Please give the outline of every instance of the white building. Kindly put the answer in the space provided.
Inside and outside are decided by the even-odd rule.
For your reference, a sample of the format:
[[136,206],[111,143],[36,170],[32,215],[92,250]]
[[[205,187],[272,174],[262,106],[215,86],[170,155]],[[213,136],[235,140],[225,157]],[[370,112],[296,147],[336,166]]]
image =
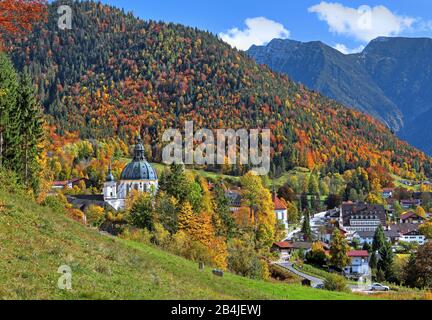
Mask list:
[[355,250],[348,252],[348,256],[350,259],[350,265],[346,266],[344,270],[345,274],[354,274],[365,275],[369,273],[369,255],[368,251],[364,250]]
[[398,230],[400,235],[399,241],[402,242],[413,243],[417,243],[422,246],[425,242],[425,236],[420,233],[419,231],[418,224],[412,224],[404,223],[406,224],[401,224],[397,225]]
[[288,214],[287,207],[284,201],[284,200],[279,199],[275,193],[273,196],[274,207],[275,211],[276,219],[284,224],[285,230],[288,230],[289,225],[288,218]]
[[381,224],[384,228],[386,225],[386,214],[385,209],[383,205],[368,204],[363,202],[358,202],[354,203],[350,202],[346,202],[341,205],[340,210],[340,218],[339,222],[347,232],[352,233],[359,231],[375,231]]
[[125,207],[125,203],[128,196],[132,190],[136,190],[140,192],[156,193],[158,189],[158,181],[157,174],[153,167],[145,160],[144,149],[141,138],[139,136],[134,151],[134,159],[122,170],[120,181],[116,182],[112,174],[110,167],[103,190],[104,201],[109,205],[116,210],[123,210]]

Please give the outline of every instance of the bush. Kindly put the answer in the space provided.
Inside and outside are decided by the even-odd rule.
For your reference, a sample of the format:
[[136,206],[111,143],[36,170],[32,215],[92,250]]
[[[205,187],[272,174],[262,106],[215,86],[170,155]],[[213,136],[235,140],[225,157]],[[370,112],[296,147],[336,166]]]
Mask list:
[[321,244],[319,243],[314,243],[311,251],[307,252],[305,256],[307,263],[317,266],[321,267],[325,265],[327,261],[327,257],[325,252]]
[[75,220],[81,223],[86,223],[85,215],[81,210],[77,209],[69,209],[69,215]]
[[59,194],[47,196],[43,202],[42,205],[46,206],[50,208],[55,212],[57,213],[66,214],[67,212],[67,207],[69,206],[66,198],[64,195],[59,193]]
[[[164,229],[162,229],[166,231],[153,232],[153,239],[154,243],[157,236],[159,241],[163,240],[163,247],[172,253],[183,257],[190,260],[198,262],[202,262],[206,265],[213,265],[213,260],[211,255],[207,247],[200,243],[196,241],[191,240],[188,236],[184,231],[179,231],[175,234],[170,237],[169,232]],[[157,230],[161,225],[156,224],[155,227]],[[158,232],[158,236],[154,234]]]
[[142,229],[146,228],[152,231],[154,228],[154,219],[155,221],[152,199],[148,194],[142,194],[133,199],[131,207],[128,211],[130,223],[134,226]]
[[152,234],[146,229],[124,229],[122,233],[119,235],[122,239],[129,240],[145,244],[150,244],[151,242]]
[[267,265],[267,263],[261,260],[258,255],[255,251],[251,241],[247,239],[232,239],[228,245],[228,269],[237,274],[243,276],[255,279],[267,279],[269,276],[269,271]]
[[1,169],[0,172],[0,188],[5,191],[21,195],[25,195],[25,189],[23,185],[18,182],[18,177],[14,172],[3,169]]
[[87,223],[92,226],[96,227],[100,227],[100,225],[104,222],[105,218],[105,212],[103,208],[99,206],[92,205],[88,207],[86,211]]
[[329,291],[348,292],[349,290],[347,286],[347,284],[346,279],[341,276],[333,274],[329,274],[326,278],[324,282],[324,288]]
[[152,240],[153,243],[162,248],[164,248],[168,247],[171,241],[171,237],[169,232],[164,228],[162,224],[159,223],[155,223],[154,228]]

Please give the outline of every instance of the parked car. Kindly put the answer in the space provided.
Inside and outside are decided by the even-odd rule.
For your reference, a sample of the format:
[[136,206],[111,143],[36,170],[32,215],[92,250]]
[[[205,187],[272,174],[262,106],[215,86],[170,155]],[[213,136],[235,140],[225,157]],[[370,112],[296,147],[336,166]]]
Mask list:
[[324,287],[325,289],[324,284],[320,283],[322,284],[318,284],[313,288],[318,289],[324,289]]
[[391,289],[387,286],[385,286],[379,283],[373,283],[371,287],[371,291],[388,291]]

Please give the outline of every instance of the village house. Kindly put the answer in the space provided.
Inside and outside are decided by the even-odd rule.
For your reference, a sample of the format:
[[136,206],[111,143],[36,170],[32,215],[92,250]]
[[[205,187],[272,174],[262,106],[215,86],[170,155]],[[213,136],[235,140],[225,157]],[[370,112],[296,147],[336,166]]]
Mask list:
[[324,243],[330,244],[329,243],[331,242],[333,233],[336,228],[343,234],[346,235],[347,233],[346,231],[339,228],[334,225],[330,224],[325,224],[327,225],[320,226],[318,229],[318,240]]
[[228,190],[225,192],[225,196],[228,200],[231,213],[232,212],[238,211],[242,206],[242,198],[241,194],[239,190]]
[[419,230],[419,224],[407,223],[403,223],[405,224],[400,224],[393,226],[396,228],[400,235],[399,242],[413,243],[417,243],[422,246],[425,242],[425,236],[420,233]]
[[[283,241],[281,242],[277,242],[273,243],[272,249],[270,250],[279,252],[282,258],[282,256],[287,257],[289,258],[294,252],[299,251],[303,251],[303,253],[306,253],[310,251],[314,242],[296,241]],[[328,244],[321,242],[319,242],[322,246],[325,251],[328,251],[330,248]]]
[[349,251],[347,255],[350,259],[350,261],[349,265],[345,267],[344,271],[346,275],[358,274],[359,275],[364,275],[369,273],[369,255],[368,251],[364,250],[351,250],[353,251]]
[[405,209],[408,209],[415,208],[421,205],[421,200],[419,199],[405,199],[400,201],[401,206]]
[[289,260],[291,252],[292,252],[292,243],[287,241],[282,241],[284,242],[277,242],[273,243],[273,245],[271,249],[272,252],[279,252],[281,260]]
[[382,191],[382,197],[385,198],[383,199],[392,198],[395,190],[394,188],[384,188]]
[[[372,245],[374,236],[375,235],[375,231],[355,231],[352,237],[353,239],[357,239],[361,245],[367,243],[368,245]],[[389,230],[384,230],[384,235],[387,241],[393,244],[397,243],[400,237],[400,235],[397,230],[393,229],[387,229]]]
[[75,187],[75,186],[79,186],[83,184],[87,187],[86,188],[90,186],[90,182],[88,179],[84,178],[74,178],[70,180],[54,181],[52,184],[52,190],[62,190]]
[[401,215],[399,221],[402,224],[408,223],[412,224],[420,224],[424,222],[425,220],[426,219],[420,216],[415,212],[411,211],[410,211]]
[[347,231],[352,233],[356,231],[375,231],[379,225],[386,226],[386,211],[384,205],[369,204],[362,202],[358,202],[354,203],[350,202],[346,202],[341,205],[340,210],[339,224]]

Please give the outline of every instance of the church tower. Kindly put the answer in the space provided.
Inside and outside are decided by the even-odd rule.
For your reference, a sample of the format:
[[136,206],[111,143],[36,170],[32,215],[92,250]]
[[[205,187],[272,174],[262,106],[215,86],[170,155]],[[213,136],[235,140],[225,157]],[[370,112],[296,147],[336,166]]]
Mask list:
[[117,183],[116,183],[112,174],[111,164],[110,163],[108,173],[105,181],[103,190],[104,200],[117,199]]

